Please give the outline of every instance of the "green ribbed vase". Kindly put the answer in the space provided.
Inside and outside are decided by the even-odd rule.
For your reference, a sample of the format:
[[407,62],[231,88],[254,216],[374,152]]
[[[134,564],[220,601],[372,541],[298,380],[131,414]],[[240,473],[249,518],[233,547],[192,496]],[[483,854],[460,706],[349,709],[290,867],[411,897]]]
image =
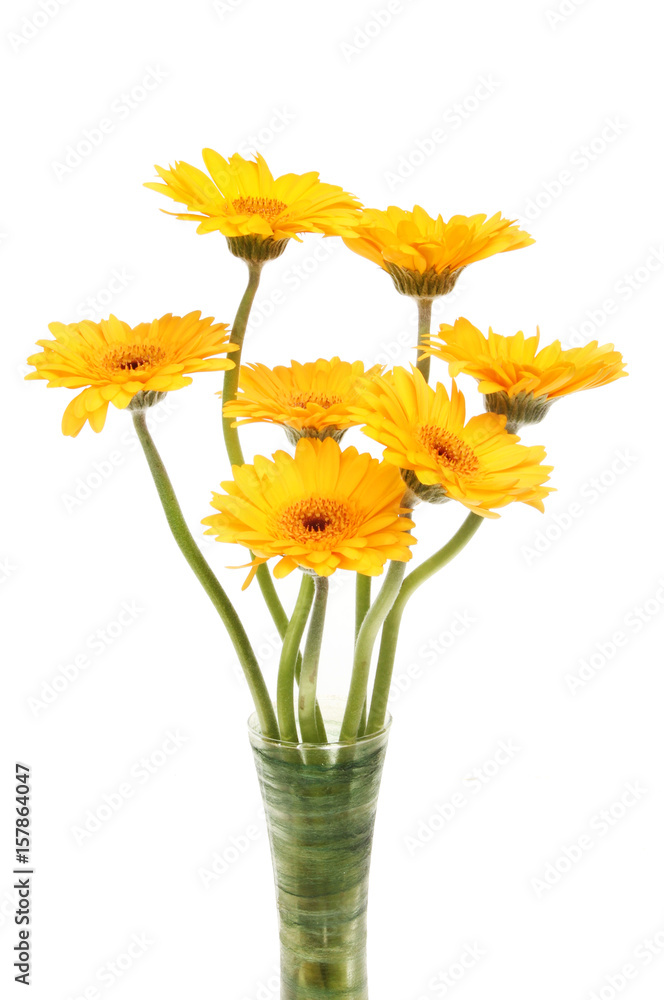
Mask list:
[[[380,733],[351,744],[329,743],[321,746],[288,744],[263,738],[257,730],[256,718],[250,719],[250,736],[264,802],[273,862],[280,927],[281,961],[281,1000],[368,1000],[366,942],[368,881],[376,807],[388,737],[388,727]],[[339,730],[325,719],[329,738],[335,739]]]

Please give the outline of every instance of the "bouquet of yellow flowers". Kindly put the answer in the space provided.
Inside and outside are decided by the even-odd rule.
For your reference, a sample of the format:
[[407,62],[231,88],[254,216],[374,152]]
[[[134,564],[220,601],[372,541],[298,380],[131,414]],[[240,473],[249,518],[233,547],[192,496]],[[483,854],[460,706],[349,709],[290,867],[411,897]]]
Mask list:
[[[623,357],[608,344],[564,350],[558,340],[541,348],[538,335],[484,333],[462,317],[431,332],[432,301],[452,290],[463,268],[477,261],[532,244],[532,237],[499,214],[432,218],[423,208],[368,210],[340,187],[321,182],[316,172],[273,177],[264,158],[223,157],[209,148],[203,151],[205,171],[183,162],[157,170],[161,181],[145,185],[175,201],[178,219],[197,220],[199,233],[221,232],[232,255],[247,262],[248,282],[231,328],[197,312],[160,318],[133,326],[112,316],[101,322],[53,323],[27,377],[77,391],[63,414],[62,432],[76,437],[87,422],[96,433],[104,427],[109,404],[130,411],[172,534],[228,630],[256,706],[249,732],[266,807],[281,924],[282,1000],[366,1000],[366,918],[368,873],[377,795],[390,724],[387,707],[403,611],[414,592],[460,552],[484,522],[517,500],[542,511],[551,471],[543,447],[521,444],[519,428],[542,420],[555,400],[569,393],[609,383],[625,375]],[[308,232],[342,238],[346,247],[385,270],[399,293],[415,299],[418,319],[413,366],[389,369],[334,357],[275,367],[241,364],[243,343],[263,267]],[[172,484],[146,423],[147,410],[201,372],[223,371],[223,434],[232,473],[212,496],[213,513],[202,520],[209,536],[246,548],[244,588],[255,578],[282,640],[276,691],[270,692],[240,616],[185,521]],[[355,642],[350,687],[341,710],[325,707],[316,694],[330,578],[337,570],[356,574]],[[461,527],[446,543],[406,572],[416,541],[418,504],[461,503],[469,512]],[[245,462],[238,428],[256,421],[282,425],[289,448]],[[475,378],[485,412],[468,417],[456,376]],[[384,447],[381,461],[344,443],[345,432],[354,427]],[[301,580],[294,608],[286,610],[274,583],[299,569]],[[452,386],[429,382],[431,358],[448,363]],[[383,576],[379,590],[372,596],[372,578]]]

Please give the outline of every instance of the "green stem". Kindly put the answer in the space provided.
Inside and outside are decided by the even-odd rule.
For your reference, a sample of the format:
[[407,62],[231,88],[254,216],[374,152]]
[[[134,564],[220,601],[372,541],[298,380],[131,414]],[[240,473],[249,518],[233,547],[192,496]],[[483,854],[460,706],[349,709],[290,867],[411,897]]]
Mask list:
[[327,743],[327,735],[324,721],[321,709],[317,699],[315,707],[315,721],[316,725],[317,741],[319,744],[323,744]]
[[271,573],[267,564],[261,564],[258,569],[256,575],[260,589],[268,609],[279,634],[280,638],[284,638],[289,623],[289,619],[278,596]]
[[187,525],[168,474],[147,427],[145,410],[133,411],[133,420],[137,435],[142,446],[170,529],[180,549],[220,616],[228,632],[249,685],[259,719],[261,731],[264,735],[278,739],[279,733],[275,714],[263,676],[244,628],[236,611],[197,545]]
[[[433,299],[417,297],[418,315],[418,348],[422,348],[423,340],[429,336],[430,332],[432,308]],[[428,383],[430,371],[430,357],[423,357],[421,351],[418,353],[417,366],[424,378]]]
[[[235,365],[232,369],[225,370],[222,394],[222,405],[235,399],[239,383],[242,351],[245,334],[252,305],[259,285],[261,270],[261,263],[248,262],[249,277],[246,289],[238,308],[233,324],[229,343],[237,345],[238,350],[229,354],[229,358],[234,361]],[[234,418],[223,416],[223,432],[228,456],[232,465],[243,465],[244,461],[237,427],[232,426]]]
[[356,740],[360,729],[363,709],[367,696],[367,688],[373,650],[376,637],[398,594],[405,570],[405,563],[393,561],[390,565],[378,596],[365,617],[356,642],[354,661],[349,694],[339,739],[342,743]]
[[306,625],[314,595],[314,586],[312,577],[305,573],[302,577],[301,585],[294,611],[285,633],[279,667],[277,689],[277,709],[281,740],[295,743],[299,741],[295,715],[294,694],[295,677],[301,639]]
[[362,624],[370,606],[371,600],[371,577],[356,573],[356,580],[355,622],[355,640],[356,642]]
[[453,559],[468,543],[485,519],[471,511],[453,537],[441,548],[406,577],[392,608],[384,623],[372,699],[366,731],[369,734],[379,731],[384,726],[395,658],[400,624],[405,607],[412,594],[428,579]]
[[314,596],[301,670],[298,705],[301,736],[304,743],[314,743],[325,739],[325,734],[320,732],[316,714],[316,692],[319,661],[326,613],[329,585],[327,577],[315,576],[314,581]]
[[[326,742],[325,727],[321,710],[317,699],[315,708],[317,725],[320,735],[319,743],[323,743]],[[296,656],[295,669],[295,681],[299,689],[302,664],[302,655],[299,649]],[[283,639],[285,632],[281,636]]]
[[367,718],[367,699],[366,697],[363,705],[358,734],[359,739],[364,736],[366,732]]
[[[358,573],[356,579],[355,627],[355,641],[356,643],[363,622],[370,607],[371,601],[371,590],[372,578],[362,575]],[[367,700],[365,697],[358,733],[358,737],[362,737],[365,733],[367,720]]]
[[[251,310],[259,285],[262,263],[248,262],[249,275],[248,282],[233,323],[230,339],[230,343],[238,345],[238,349],[228,357],[235,362],[235,368],[225,371],[222,394],[222,407],[229,401],[235,399],[239,383],[243,343]],[[262,595],[281,638],[285,635],[289,620],[278,596],[269,568],[265,563],[258,568],[256,575]],[[243,465],[244,459],[238,429],[231,426],[234,418],[223,417],[223,436],[231,465]]]
[[[261,591],[281,639],[285,638],[289,624],[289,620],[276,591],[272,577],[267,566],[263,564],[258,568],[257,577]],[[295,664],[295,681],[299,685],[302,661],[302,656],[298,648],[296,653]],[[325,732],[322,713],[317,701],[316,706],[316,716],[321,734]],[[324,742],[323,737],[319,742]]]

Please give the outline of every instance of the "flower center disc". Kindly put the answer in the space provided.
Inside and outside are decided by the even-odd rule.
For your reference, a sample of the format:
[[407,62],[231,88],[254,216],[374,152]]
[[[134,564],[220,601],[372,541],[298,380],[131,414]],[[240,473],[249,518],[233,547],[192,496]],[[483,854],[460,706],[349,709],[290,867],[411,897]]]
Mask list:
[[477,471],[479,464],[477,457],[471,448],[463,441],[446,429],[433,425],[424,425],[419,430],[419,436],[422,443],[435,458],[440,465],[450,468],[460,474],[469,474]]
[[325,547],[345,536],[351,526],[350,510],[345,502],[338,500],[314,497],[299,501],[287,507],[278,518],[278,528],[287,537],[308,547],[318,544]]
[[325,409],[327,409],[333,405],[341,403],[342,399],[338,396],[325,396],[312,392],[305,392],[298,394],[293,394],[290,399],[290,405],[294,407],[305,408],[308,403],[314,403]]
[[155,367],[164,361],[166,355],[163,349],[155,345],[122,345],[114,348],[103,357],[102,364],[108,370],[113,372],[122,371],[143,371],[148,368]]
[[245,197],[243,198],[235,199],[232,203],[234,209],[237,214],[245,214],[250,215],[257,214],[267,222],[271,222],[287,208],[286,204],[275,199],[271,199],[251,197]]

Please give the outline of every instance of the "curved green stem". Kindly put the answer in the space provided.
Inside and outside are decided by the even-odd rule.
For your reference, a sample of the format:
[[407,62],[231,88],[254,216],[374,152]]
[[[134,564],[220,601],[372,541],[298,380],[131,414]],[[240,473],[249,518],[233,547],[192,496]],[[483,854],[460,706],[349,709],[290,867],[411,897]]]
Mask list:
[[[358,573],[356,579],[355,625],[355,641],[356,643],[363,622],[370,607],[371,601],[371,590],[372,578]],[[358,733],[358,737],[363,736],[366,729],[367,715],[367,700],[365,697]]]
[[471,511],[453,537],[441,548],[406,577],[392,608],[384,623],[372,700],[366,730],[368,734],[377,732],[384,727],[400,625],[405,607],[412,594],[429,578],[453,559],[468,543],[485,519]]
[[277,688],[277,709],[281,740],[294,743],[298,742],[298,735],[295,712],[294,691],[296,668],[301,640],[309,614],[314,594],[314,586],[312,577],[305,573],[302,577],[301,585],[296,604],[285,634],[279,666]]
[[362,624],[370,606],[371,600],[371,585],[372,581],[371,577],[356,573],[356,580],[355,620],[355,640],[356,642]]
[[354,661],[349,694],[339,739],[343,742],[351,742],[357,739],[361,724],[363,708],[366,702],[368,681],[373,650],[377,634],[391,609],[399,591],[405,570],[405,563],[393,561],[390,565],[378,596],[365,617],[356,642]]
[[[244,338],[252,305],[259,285],[261,270],[261,263],[248,262],[249,277],[246,289],[240,303],[234,320],[230,337],[230,343],[237,345],[238,349],[228,356],[235,364],[234,368],[226,370],[224,375],[222,395],[222,406],[231,400],[235,399],[239,383],[241,360]],[[223,416],[223,432],[228,456],[232,465],[242,465],[244,461],[237,428],[232,426],[234,418]]]
[[262,734],[278,739],[279,733],[275,714],[263,676],[244,628],[236,611],[197,545],[187,525],[168,474],[147,427],[145,410],[136,410],[132,415],[137,435],[142,446],[170,529],[182,553],[201,584],[224,623],[237,654],[249,686],[257,712]]
[[358,730],[358,739],[365,735],[366,731],[367,719],[367,697],[365,699],[362,710],[359,729]]
[[[326,742],[326,731],[321,708],[317,698],[315,708],[316,720],[319,736],[318,742],[322,743]],[[302,663],[302,654],[298,650],[295,671],[295,680],[299,691]]]
[[[229,343],[237,345],[238,349],[228,357],[235,362],[235,368],[225,371],[222,394],[222,407],[229,401],[235,399],[238,390],[243,344],[249,318],[260,280],[262,263],[248,262],[249,279],[244,294],[240,302],[233,324]],[[289,621],[277,593],[269,568],[265,563],[258,568],[256,575],[263,597],[281,638],[285,635]],[[232,426],[233,418],[223,416],[223,436],[231,465],[244,465],[244,459],[239,437],[238,428]]]
[[280,638],[284,639],[289,623],[289,619],[278,596],[272,575],[267,564],[261,564],[258,568],[256,575],[263,598],[279,634]]
[[[418,315],[418,347],[422,348],[423,340],[429,336],[430,332],[432,308],[433,299],[417,297]],[[424,377],[428,383],[430,372],[430,357],[423,357],[421,351],[418,352],[417,367]]]
[[319,661],[326,613],[329,584],[327,577],[315,576],[314,581],[314,596],[301,670],[298,705],[301,736],[304,743],[314,743],[325,740],[325,733],[319,731],[320,726],[316,714],[316,692]]

